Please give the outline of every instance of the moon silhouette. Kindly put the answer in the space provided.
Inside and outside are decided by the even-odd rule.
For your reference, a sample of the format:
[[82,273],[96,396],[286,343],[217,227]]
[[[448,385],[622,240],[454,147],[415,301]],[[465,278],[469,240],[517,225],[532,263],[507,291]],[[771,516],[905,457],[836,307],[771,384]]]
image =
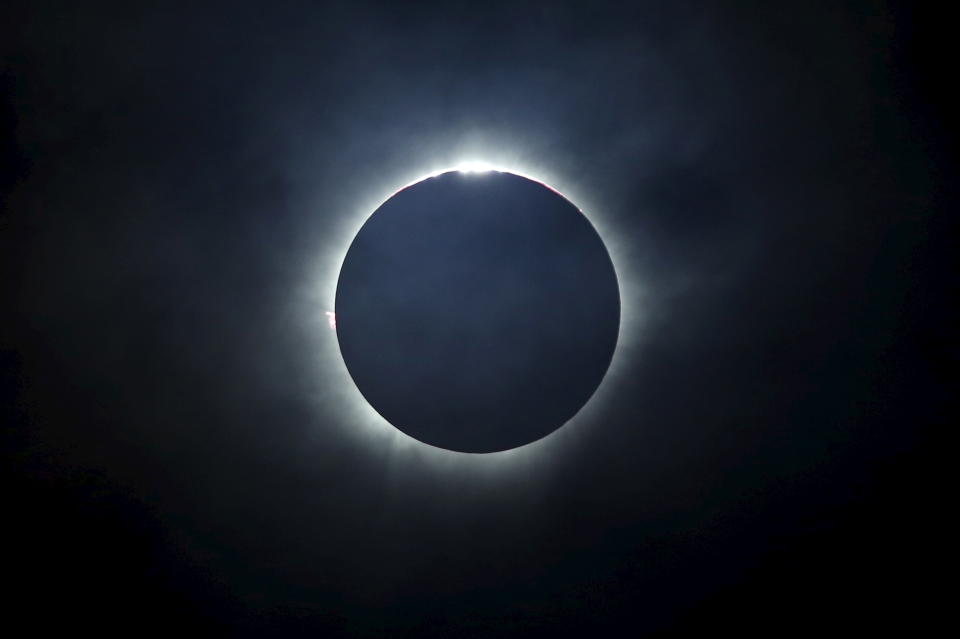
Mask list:
[[602,381],[616,347],[620,318],[620,299],[616,272],[602,240],[583,213],[558,192],[532,179],[503,171],[452,171],[436,175],[406,187],[384,202],[363,225],[346,253],[336,289],[336,330],[341,352],[352,379],[371,406],[396,428],[424,443],[454,451],[484,453],[507,450],[536,441],[563,426],[584,406]]

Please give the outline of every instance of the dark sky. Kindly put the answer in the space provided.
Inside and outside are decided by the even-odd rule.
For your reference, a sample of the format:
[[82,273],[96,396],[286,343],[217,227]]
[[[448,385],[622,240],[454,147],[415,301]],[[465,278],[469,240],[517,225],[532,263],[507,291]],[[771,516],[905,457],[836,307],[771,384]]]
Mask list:
[[[36,630],[95,630],[101,636],[166,636],[189,631],[213,637],[484,637],[681,636],[724,631],[748,637],[894,631],[927,634],[947,599],[933,584],[945,560],[946,454],[933,454],[956,387],[955,315],[947,307],[954,206],[948,25],[944,17],[881,2],[459,3],[75,3],[32,1],[5,7],[0,15],[0,343],[5,621]],[[588,418],[512,458],[443,455],[369,430],[346,389],[323,313],[334,305],[328,287],[360,213],[417,175],[476,150],[516,161],[576,197],[611,248],[625,298],[620,351]]]

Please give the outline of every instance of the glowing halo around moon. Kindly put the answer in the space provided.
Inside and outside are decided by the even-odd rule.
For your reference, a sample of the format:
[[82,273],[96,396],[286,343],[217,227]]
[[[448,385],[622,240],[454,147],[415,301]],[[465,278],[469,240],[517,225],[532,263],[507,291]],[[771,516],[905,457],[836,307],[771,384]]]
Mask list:
[[[374,455],[382,455],[391,467],[413,463],[427,466],[437,472],[469,470],[475,474],[502,473],[509,469],[518,472],[529,472],[585,435],[582,427],[599,417],[607,399],[613,395],[629,354],[639,341],[643,288],[627,267],[627,257],[632,250],[629,242],[617,236],[612,223],[575,183],[543,169],[531,170],[517,162],[489,161],[470,158],[444,164],[440,167],[417,172],[398,171],[376,198],[367,195],[352,214],[338,218],[339,227],[325,235],[326,245],[318,254],[317,276],[306,293],[314,309],[313,334],[317,336],[317,357],[325,387],[314,390],[314,398],[319,410],[336,417],[336,428],[358,445],[371,448]],[[335,331],[336,319],[333,310],[339,274],[352,241],[366,221],[381,205],[400,191],[422,181],[452,171],[470,174],[494,172],[510,173],[536,182],[563,196],[586,216],[604,243],[616,273],[620,295],[620,321],[616,348],[609,367],[599,387],[575,416],[548,436],[517,448],[492,453],[464,453],[431,446],[405,434],[382,417],[363,397],[350,375],[341,354]]]

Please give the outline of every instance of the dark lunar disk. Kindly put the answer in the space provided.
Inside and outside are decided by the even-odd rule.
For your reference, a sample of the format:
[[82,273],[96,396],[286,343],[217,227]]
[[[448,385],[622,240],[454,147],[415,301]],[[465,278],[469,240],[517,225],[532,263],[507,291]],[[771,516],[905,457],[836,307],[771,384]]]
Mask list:
[[468,173],[450,172],[418,182],[394,195],[369,218],[349,248],[339,278],[336,297],[337,332],[341,351],[350,373],[364,397],[391,424],[420,441],[450,450],[479,453],[504,450],[530,443],[556,430],[576,414],[598,387],[608,367],[616,345],[620,312],[618,284],[611,260],[598,234],[581,212],[561,195],[534,181],[504,172]]

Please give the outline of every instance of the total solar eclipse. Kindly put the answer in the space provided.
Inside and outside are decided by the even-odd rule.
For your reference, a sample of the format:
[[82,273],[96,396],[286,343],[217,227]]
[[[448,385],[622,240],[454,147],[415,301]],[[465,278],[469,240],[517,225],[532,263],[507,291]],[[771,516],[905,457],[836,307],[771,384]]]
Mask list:
[[363,396],[390,424],[421,442],[449,450],[474,453],[502,451],[534,442],[561,427],[583,407],[602,381],[615,351],[620,319],[619,287],[611,259],[599,235],[581,211],[558,192],[534,180],[508,172],[451,170],[419,181],[394,194],[371,215],[350,244],[339,276],[336,293],[336,332],[346,367]]

